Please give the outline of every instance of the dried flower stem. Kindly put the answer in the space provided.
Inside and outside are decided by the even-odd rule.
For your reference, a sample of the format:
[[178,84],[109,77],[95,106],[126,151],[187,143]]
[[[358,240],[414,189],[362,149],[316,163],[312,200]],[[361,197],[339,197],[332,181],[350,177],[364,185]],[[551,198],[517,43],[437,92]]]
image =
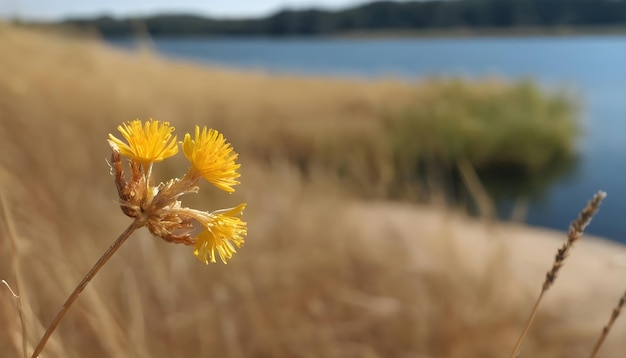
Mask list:
[[551,287],[555,280],[558,272],[563,265],[565,260],[568,256],[573,244],[581,238],[586,227],[590,222],[592,218],[598,210],[601,202],[606,196],[606,192],[598,191],[581,212],[576,220],[571,223],[567,235],[567,241],[557,252],[553,266],[547,274],[540,293],[521,334],[510,356],[512,358],[516,357],[523,342],[534,320],[540,303],[546,291]]
[[614,309],[612,313],[608,323],[604,328],[593,349],[590,355],[590,358],[595,358],[599,350],[607,336],[614,323],[620,314],[623,307],[626,303],[626,292],[625,292]]
[[28,339],[24,316],[20,298],[16,293],[20,293],[20,284],[19,253],[18,244],[15,239],[16,235],[16,230],[14,226],[14,221],[12,217],[3,191],[0,191],[0,202],[4,216],[4,220],[7,225],[9,242],[11,246],[12,253],[11,257],[12,257],[11,263],[12,269],[15,274],[15,282],[14,280],[15,292],[4,279],[2,281],[9,290],[10,290],[19,315],[20,325],[21,323],[22,345],[22,357],[27,358],[27,343]]
[[49,338],[74,302],[87,285],[104,265],[130,236],[134,231],[144,225],[144,221],[138,218],[132,222],[129,226],[102,255],[70,295],[48,327],[46,331],[37,345],[31,357],[32,358],[37,358],[45,346]]
[[4,284],[10,292],[18,313],[21,326],[22,334],[22,350],[24,358],[26,358],[27,351],[26,346],[26,333],[24,319],[23,311],[20,298],[14,291],[9,284],[5,280],[1,280],[2,284]]

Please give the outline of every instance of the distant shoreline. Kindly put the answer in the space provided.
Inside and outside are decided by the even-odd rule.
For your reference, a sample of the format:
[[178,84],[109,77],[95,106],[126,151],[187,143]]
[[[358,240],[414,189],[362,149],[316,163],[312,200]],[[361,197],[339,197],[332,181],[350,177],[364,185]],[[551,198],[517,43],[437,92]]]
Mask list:
[[526,27],[504,28],[461,28],[453,29],[405,30],[375,31],[356,31],[324,36],[314,36],[312,37],[329,38],[368,39],[405,38],[470,38],[493,37],[562,37],[619,35],[626,35],[626,26],[604,26],[600,27]]
[[29,25],[69,26],[107,38],[134,37],[203,37],[326,38],[454,37],[488,37],[617,35],[626,34],[626,1],[604,0],[582,0],[576,1],[562,0],[546,1],[510,0],[460,1],[438,0],[423,1],[415,0],[362,0],[350,6],[333,10],[313,6],[296,9],[285,7],[269,14],[253,17],[227,18],[213,17],[195,12],[181,12],[157,13],[150,15],[128,15],[119,17],[108,14],[101,14],[94,17],[67,18],[58,22],[34,23]]
[[443,39],[466,38],[508,38],[541,37],[549,38],[560,37],[626,36],[626,26],[564,27],[525,27],[503,28],[468,28],[413,30],[414,29],[400,30],[362,30],[329,34],[307,35],[280,35],[254,34],[238,35],[216,34],[190,34],[186,35],[174,34],[164,34],[152,35],[140,32],[133,35],[113,35],[101,34],[94,30],[88,30],[62,24],[22,24],[18,25],[30,28],[58,31],[63,34],[80,36],[84,35],[100,37],[106,39],[150,38],[161,39],[249,39],[253,38],[278,40],[285,39],[325,39],[332,40],[337,39],[370,40],[393,39]]

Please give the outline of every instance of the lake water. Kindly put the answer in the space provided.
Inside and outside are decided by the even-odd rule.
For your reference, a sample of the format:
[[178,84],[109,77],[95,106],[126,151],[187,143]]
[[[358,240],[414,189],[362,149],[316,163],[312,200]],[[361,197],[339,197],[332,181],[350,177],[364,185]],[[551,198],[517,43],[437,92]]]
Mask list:
[[[626,243],[626,201],[626,36],[580,36],[555,38],[543,37],[515,38],[423,39],[391,39],[369,40],[341,39],[154,39],[155,51],[168,56],[228,67],[265,70],[270,72],[360,77],[392,76],[412,79],[435,75],[445,76],[458,75],[476,78],[491,75],[509,78],[531,77],[548,86],[567,86],[584,98],[583,124],[585,133],[580,142],[580,162],[576,171],[553,184],[545,196],[531,202],[527,222],[531,224],[565,230],[591,196],[598,190],[605,190],[609,194],[597,216],[586,231]],[[131,48],[132,40],[112,40],[113,45]]]

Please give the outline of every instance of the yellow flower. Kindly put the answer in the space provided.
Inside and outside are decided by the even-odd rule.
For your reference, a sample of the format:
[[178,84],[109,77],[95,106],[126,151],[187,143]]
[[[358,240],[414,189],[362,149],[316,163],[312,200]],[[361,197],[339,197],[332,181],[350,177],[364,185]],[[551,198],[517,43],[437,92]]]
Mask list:
[[196,239],[194,254],[198,259],[206,264],[216,262],[216,259],[215,250],[222,261],[226,264],[226,260],[231,258],[238,248],[244,244],[244,237],[247,233],[246,223],[239,218],[247,204],[241,204],[236,207],[221,213],[212,213],[213,220],[205,224],[205,228]]
[[175,129],[169,125],[169,122],[162,122],[150,119],[142,127],[142,121],[138,119],[133,121],[124,123],[116,128],[120,131],[127,143],[126,143],[109,133],[109,140],[117,146],[121,154],[144,164],[161,161],[169,157],[173,156],[178,152],[178,148],[175,135],[172,139],[172,133]]
[[208,181],[224,191],[230,192],[234,192],[233,186],[240,183],[236,179],[241,175],[236,171],[241,165],[234,163],[238,156],[232,147],[218,131],[211,129],[207,130],[206,125],[200,132],[200,128],[196,125],[195,134],[195,140],[192,140],[190,134],[186,134],[183,143],[183,151],[185,155],[190,161],[196,171]]

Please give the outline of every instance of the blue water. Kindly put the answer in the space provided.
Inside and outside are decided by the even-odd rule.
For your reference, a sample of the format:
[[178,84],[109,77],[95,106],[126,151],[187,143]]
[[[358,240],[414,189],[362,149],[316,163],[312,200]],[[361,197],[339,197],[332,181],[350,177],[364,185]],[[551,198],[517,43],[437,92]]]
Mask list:
[[[547,86],[568,87],[584,100],[583,124],[585,133],[580,142],[580,162],[576,171],[553,184],[545,196],[531,202],[527,223],[564,230],[595,191],[606,190],[609,195],[587,232],[626,243],[626,201],[626,36],[581,36],[555,38],[541,37],[517,38],[421,39],[393,39],[371,40],[333,39],[154,39],[154,49],[167,56],[234,68],[258,69],[271,72],[359,77],[396,77],[412,79],[433,75],[442,76],[460,75],[475,78],[493,75],[508,78],[534,78]],[[124,47],[132,47],[132,40],[112,40],[113,44]]]

